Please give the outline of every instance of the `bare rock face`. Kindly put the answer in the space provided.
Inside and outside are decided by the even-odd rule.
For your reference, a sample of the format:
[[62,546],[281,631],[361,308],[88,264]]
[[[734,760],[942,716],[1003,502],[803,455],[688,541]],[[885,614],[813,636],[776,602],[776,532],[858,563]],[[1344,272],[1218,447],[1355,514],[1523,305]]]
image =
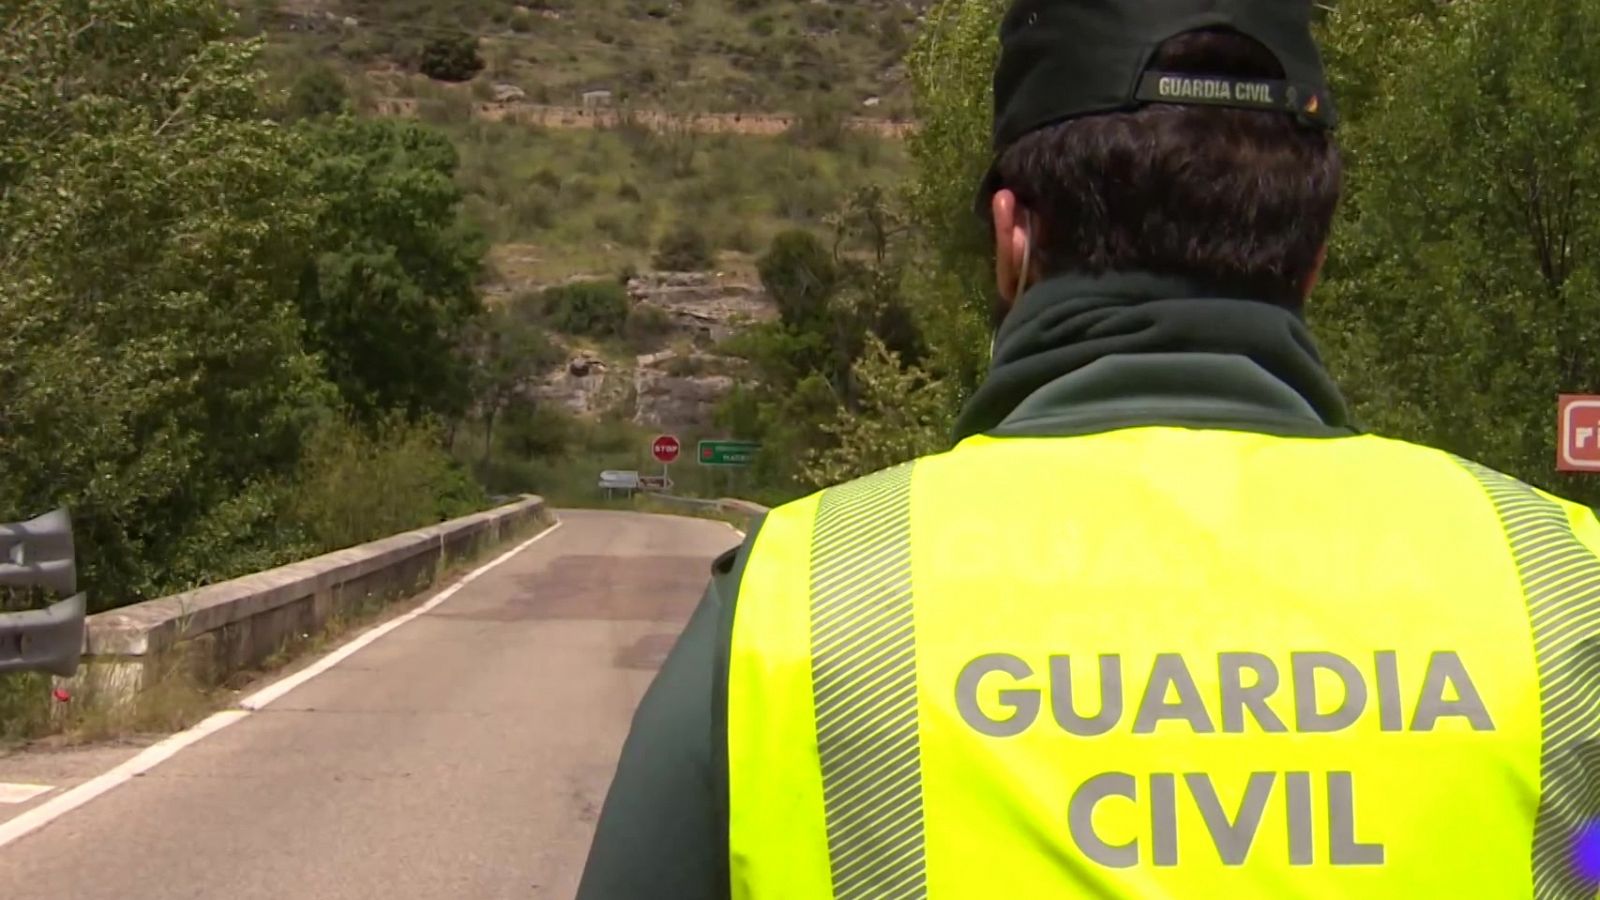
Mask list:
[[531,393],[541,401],[557,404],[577,415],[594,415],[599,413],[603,406],[599,399],[606,386],[606,376],[602,373],[593,373],[582,376],[573,375],[569,370],[561,370],[545,378],[543,382],[535,387]]
[[558,404],[577,415],[595,415],[602,411],[610,401],[614,379],[608,381],[606,364],[591,354],[581,353],[570,360],[564,368],[548,375],[531,393],[540,400]]
[[[777,319],[776,307],[755,284],[707,273],[657,273],[632,279],[627,286],[634,304],[651,304],[666,312],[672,327],[656,346],[674,344],[681,348],[640,356],[629,362],[613,359],[609,363],[590,351],[574,351],[563,365],[543,377],[530,391],[538,400],[558,405],[579,416],[597,416],[622,408],[640,426],[670,430],[701,430],[713,426],[716,407],[745,375],[745,362],[704,352],[723,340],[755,324]],[[680,352],[692,344],[693,352]]]
[[636,410],[633,421],[642,426],[666,429],[701,430],[713,426],[716,407],[735,386],[740,361],[704,354],[682,356],[672,351],[639,357],[635,375]]
[[635,302],[648,302],[667,311],[677,330],[693,338],[698,346],[710,346],[755,323],[775,320],[777,308],[764,294],[759,286],[709,273],[654,273],[629,280],[628,289]]

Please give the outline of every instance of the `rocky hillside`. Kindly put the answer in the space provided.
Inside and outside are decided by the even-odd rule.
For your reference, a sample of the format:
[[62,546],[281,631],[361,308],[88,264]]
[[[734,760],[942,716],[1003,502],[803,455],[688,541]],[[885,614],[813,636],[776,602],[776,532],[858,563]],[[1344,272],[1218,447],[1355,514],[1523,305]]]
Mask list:
[[905,118],[911,111],[902,59],[929,0],[561,0],[278,0],[270,14],[270,29],[315,55],[364,70],[419,70],[435,42],[464,33],[476,39],[482,58],[486,95],[496,83],[539,104],[577,105],[583,102],[626,101],[640,107],[659,108],[682,100],[702,112],[795,112],[821,100],[888,118]]
[[[457,151],[463,215],[491,244],[484,298],[491,307],[520,302],[554,285],[606,281],[615,294],[617,272],[656,269],[747,270],[781,233],[799,229],[826,236],[855,196],[902,180],[910,93],[903,59],[929,0],[392,0],[252,0],[245,24],[266,34],[279,78],[297,115],[318,116],[350,109],[361,115],[416,118],[449,138]],[[533,317],[563,360],[529,387],[538,399],[589,419],[628,419],[644,428],[710,429],[715,407],[748,369],[718,349],[741,328],[777,316],[752,274],[650,274],[628,283],[629,304],[653,311],[650,341],[611,325],[601,329]],[[693,263],[664,262],[664,248],[686,231],[704,248]],[[602,297],[614,317],[620,300]]]
[[744,373],[744,361],[717,353],[720,344],[749,324],[774,320],[778,310],[755,283],[744,278],[695,273],[659,273],[633,278],[627,286],[631,304],[659,309],[670,326],[656,341],[658,349],[630,356],[579,347],[569,340],[566,362],[543,376],[531,390],[542,401],[558,404],[575,414],[590,417],[617,412],[641,426],[672,431],[695,432],[711,427],[716,404],[730,391]]

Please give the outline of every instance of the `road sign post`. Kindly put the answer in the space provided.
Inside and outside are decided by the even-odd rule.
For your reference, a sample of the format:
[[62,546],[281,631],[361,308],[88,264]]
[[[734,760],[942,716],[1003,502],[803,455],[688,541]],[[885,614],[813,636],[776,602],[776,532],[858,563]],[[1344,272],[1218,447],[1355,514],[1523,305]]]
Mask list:
[[745,441],[709,440],[699,442],[697,457],[700,465],[709,467],[728,468],[742,468],[752,465],[762,446],[758,443]]
[[1600,395],[1563,395],[1559,397],[1558,414],[1558,471],[1600,473]]
[[670,484],[670,464],[677,460],[681,452],[682,444],[676,436],[670,435],[659,435],[652,443],[652,456],[663,465],[662,480]]

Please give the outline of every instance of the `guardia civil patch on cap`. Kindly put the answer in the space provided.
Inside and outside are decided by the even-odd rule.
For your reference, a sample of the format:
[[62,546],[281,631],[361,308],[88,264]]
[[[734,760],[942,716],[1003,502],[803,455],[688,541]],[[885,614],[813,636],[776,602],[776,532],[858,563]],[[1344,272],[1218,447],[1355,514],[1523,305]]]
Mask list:
[[1138,100],[1149,103],[1199,104],[1292,113],[1314,124],[1323,125],[1322,113],[1325,108],[1318,89],[1281,80],[1201,75],[1190,73],[1152,71],[1144,74],[1136,94]]

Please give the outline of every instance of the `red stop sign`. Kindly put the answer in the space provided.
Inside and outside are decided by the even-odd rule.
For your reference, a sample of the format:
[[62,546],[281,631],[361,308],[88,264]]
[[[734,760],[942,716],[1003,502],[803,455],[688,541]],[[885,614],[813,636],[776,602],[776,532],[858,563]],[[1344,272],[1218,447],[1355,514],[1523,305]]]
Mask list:
[[681,451],[681,443],[675,436],[663,435],[655,439],[652,448],[653,455],[656,460],[665,464],[669,464],[676,461]]

